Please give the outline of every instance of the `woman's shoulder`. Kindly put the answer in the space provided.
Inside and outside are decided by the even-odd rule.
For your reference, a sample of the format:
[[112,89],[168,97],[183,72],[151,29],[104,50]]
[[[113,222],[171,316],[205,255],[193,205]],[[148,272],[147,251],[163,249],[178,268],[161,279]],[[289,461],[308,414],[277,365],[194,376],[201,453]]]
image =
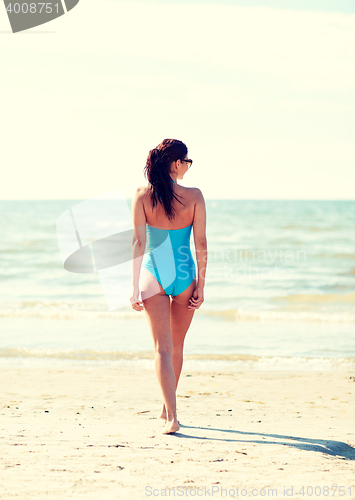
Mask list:
[[202,191],[198,188],[194,187],[190,187],[188,188],[184,188],[189,190],[189,193],[193,198],[196,202],[202,200],[203,200],[203,196]]
[[137,188],[135,192],[135,197],[138,198],[142,198],[146,197],[149,193],[149,187],[147,186],[141,186]]

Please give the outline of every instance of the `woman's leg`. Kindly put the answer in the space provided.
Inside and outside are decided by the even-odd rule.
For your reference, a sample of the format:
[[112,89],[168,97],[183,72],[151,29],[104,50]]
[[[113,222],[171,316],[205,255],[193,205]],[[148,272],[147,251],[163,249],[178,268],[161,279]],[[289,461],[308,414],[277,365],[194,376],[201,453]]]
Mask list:
[[[170,307],[170,325],[173,348],[172,359],[175,376],[175,388],[177,388],[183,364],[183,349],[185,337],[191,323],[195,311],[188,309],[189,301],[196,287],[196,283],[195,279],[185,291],[176,296],[171,298]],[[161,418],[166,419],[166,410],[164,404],[163,407]]]
[[176,385],[175,376],[172,358],[173,352],[173,344],[170,327],[170,299],[161,288],[161,291],[155,295],[144,298],[144,293],[142,290],[142,299],[145,311],[151,331],[153,339],[155,352],[155,367],[159,383],[162,391],[164,403],[167,410],[167,421],[164,433],[176,432],[179,428],[176,412]]

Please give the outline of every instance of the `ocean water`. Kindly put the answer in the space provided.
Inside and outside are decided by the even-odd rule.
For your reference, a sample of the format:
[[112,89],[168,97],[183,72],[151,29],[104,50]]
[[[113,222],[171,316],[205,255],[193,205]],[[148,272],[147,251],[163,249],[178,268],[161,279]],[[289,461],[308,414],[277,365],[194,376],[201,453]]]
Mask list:
[[[355,368],[355,201],[233,200],[206,200],[207,218],[208,262],[204,305],[196,312],[185,342],[185,369],[254,369],[351,370]],[[144,314],[132,310],[130,306],[116,310],[109,310],[98,273],[72,273],[64,268],[58,243],[56,221],[67,210],[82,200],[0,201],[1,238],[0,243],[0,365],[20,363],[28,365],[101,364],[109,366],[153,367],[153,343]],[[113,222],[102,220],[101,227]]]

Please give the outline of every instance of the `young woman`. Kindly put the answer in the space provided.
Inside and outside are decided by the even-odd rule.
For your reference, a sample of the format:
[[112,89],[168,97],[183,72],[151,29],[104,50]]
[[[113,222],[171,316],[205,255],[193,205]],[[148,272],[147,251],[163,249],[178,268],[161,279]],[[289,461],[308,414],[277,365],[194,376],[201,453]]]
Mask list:
[[[155,351],[155,367],[164,402],[160,417],[165,420],[164,434],[174,433],[179,430],[176,409],[176,391],[183,363],[183,350],[184,340],[196,309],[200,307],[204,300],[205,275],[207,262],[206,216],[204,197],[199,189],[180,186],[177,182],[183,178],[193,161],[188,158],[188,150],[183,142],[173,139],[166,139],[149,153],[144,171],[148,181],[148,186],[138,188],[133,199],[132,212],[135,230],[132,244],[133,248],[133,291],[131,299],[132,308],[139,311],[144,309],[152,334]],[[196,253],[197,271],[190,250],[190,237],[192,226]]]

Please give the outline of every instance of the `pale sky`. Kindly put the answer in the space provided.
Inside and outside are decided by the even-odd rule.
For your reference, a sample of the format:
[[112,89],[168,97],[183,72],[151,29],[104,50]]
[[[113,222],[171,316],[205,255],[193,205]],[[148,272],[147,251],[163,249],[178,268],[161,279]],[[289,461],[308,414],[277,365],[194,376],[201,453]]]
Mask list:
[[355,3],[347,0],[289,0],[229,0],[224,3],[190,1],[178,2],[123,2],[112,0],[81,0],[73,10],[53,22],[13,35],[4,7],[0,12],[1,170],[0,199],[87,199],[122,187],[130,198],[136,187],[147,184],[142,172],[148,153],[166,137],[185,141],[194,164],[181,183],[201,189],[206,199],[230,198],[241,199],[355,199]]

